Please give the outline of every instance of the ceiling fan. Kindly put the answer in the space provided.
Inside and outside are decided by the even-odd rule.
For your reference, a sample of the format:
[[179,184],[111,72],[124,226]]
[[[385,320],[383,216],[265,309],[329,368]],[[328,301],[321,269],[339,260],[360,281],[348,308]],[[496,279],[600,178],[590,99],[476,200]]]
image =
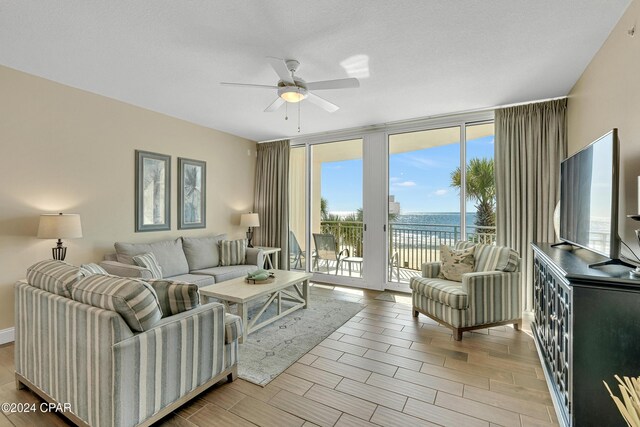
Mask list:
[[329,112],[334,112],[340,108],[338,106],[310,91],[333,89],[355,88],[359,88],[359,81],[355,78],[347,78],[312,82],[308,82],[294,75],[300,64],[297,60],[289,59],[285,60],[278,58],[266,57],[270,64],[280,79],[276,85],[265,85],[221,82],[221,85],[276,90],[278,97],[263,111],[270,112],[278,110],[285,102],[296,103],[306,99]]

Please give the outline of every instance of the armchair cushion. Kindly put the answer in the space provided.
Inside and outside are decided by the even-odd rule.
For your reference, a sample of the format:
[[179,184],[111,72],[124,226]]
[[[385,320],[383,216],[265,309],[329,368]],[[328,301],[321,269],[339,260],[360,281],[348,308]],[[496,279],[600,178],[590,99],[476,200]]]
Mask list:
[[225,266],[240,265],[245,263],[247,247],[247,239],[239,239],[237,240],[223,240],[219,242],[220,248],[220,265]]
[[71,290],[71,298],[76,301],[119,313],[131,329],[135,331],[144,331],[150,328],[162,318],[162,313],[156,293],[149,284],[140,280],[99,275],[94,275],[84,278],[75,283]]
[[199,306],[200,300],[199,290],[197,285],[191,283],[162,279],[153,279],[148,281],[156,292],[161,309],[163,314],[163,318],[184,312],[190,310]]
[[437,301],[452,308],[459,309],[466,309],[468,306],[468,294],[462,283],[452,281],[448,280],[427,278],[413,277],[410,282],[410,287],[413,292],[423,296],[431,300]]
[[475,263],[474,255],[475,247],[471,247],[454,251],[445,245],[441,245],[441,254],[442,264],[440,272],[438,276],[440,278],[460,282],[462,281],[462,275],[473,271]]
[[27,280],[29,284],[37,288],[47,291],[51,293],[69,298],[71,296],[70,291],[71,287],[79,280],[83,277],[79,268],[58,260],[46,260],[36,263],[27,269]]

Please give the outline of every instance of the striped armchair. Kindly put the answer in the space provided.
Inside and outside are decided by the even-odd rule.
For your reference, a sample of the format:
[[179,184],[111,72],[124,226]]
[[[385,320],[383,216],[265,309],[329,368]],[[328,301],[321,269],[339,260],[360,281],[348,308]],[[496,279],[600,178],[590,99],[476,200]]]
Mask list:
[[118,313],[82,303],[30,285],[24,280],[15,285],[16,323],[15,357],[16,385],[20,388],[26,386],[47,401],[68,405],[62,414],[78,425],[125,427],[150,425],[225,377],[232,381],[237,374],[238,335],[242,330],[239,317],[226,314],[222,304],[212,303],[161,319],[149,329],[142,332],[134,332]]
[[[473,273],[462,274],[462,283],[439,278],[441,263],[426,263],[422,265],[422,277],[414,277],[409,281],[412,292],[413,317],[417,317],[421,313],[452,329],[455,340],[460,341],[464,331],[512,323],[517,331],[521,324],[521,288],[520,259],[517,252],[507,247],[479,244],[475,248],[475,265]],[[463,249],[475,245],[470,242],[458,242],[454,249]]]

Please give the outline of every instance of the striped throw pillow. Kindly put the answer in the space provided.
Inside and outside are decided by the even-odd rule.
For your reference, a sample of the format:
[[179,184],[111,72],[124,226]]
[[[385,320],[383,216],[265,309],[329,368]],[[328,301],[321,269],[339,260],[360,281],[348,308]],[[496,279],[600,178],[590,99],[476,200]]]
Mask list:
[[122,278],[113,276],[94,275],[84,278],[75,283],[71,290],[71,296],[73,300],[96,307],[117,312],[133,331],[144,331],[149,329],[162,318],[162,313],[158,298],[152,286],[145,282],[129,278]]
[[137,266],[145,268],[149,270],[153,279],[162,279],[163,277],[162,270],[156,259],[155,255],[152,253],[144,253],[146,254],[137,255],[132,257],[134,262]]
[[37,263],[31,266],[27,269],[27,280],[29,284],[35,287],[49,292],[58,295],[69,298],[71,297],[70,290],[73,285],[83,276],[79,268],[58,260],[45,260]]
[[99,265],[95,263],[90,263],[86,264],[81,264],[80,269],[84,277],[90,276],[95,274],[108,275],[108,272],[103,268]]
[[197,285],[185,282],[162,279],[152,279],[147,282],[152,286],[156,293],[163,313],[163,317],[168,317],[186,311],[190,310],[199,306],[200,297]]
[[475,269],[475,271],[495,271],[516,272],[519,266],[519,258],[518,253],[509,247],[481,244],[477,246],[476,254],[477,262]]
[[241,239],[237,240],[224,240],[219,243],[220,247],[220,261],[222,266],[240,265],[245,264],[247,241],[246,239]]

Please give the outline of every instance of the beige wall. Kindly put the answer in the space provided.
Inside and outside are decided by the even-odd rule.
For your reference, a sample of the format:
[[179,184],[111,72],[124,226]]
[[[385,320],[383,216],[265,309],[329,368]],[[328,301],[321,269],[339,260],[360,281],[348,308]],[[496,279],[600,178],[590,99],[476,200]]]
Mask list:
[[[81,239],[65,241],[68,248],[67,261],[75,264],[100,260],[103,254],[113,250],[114,241],[150,241],[176,237],[183,235],[195,236],[222,230],[240,237],[244,231],[239,226],[239,213],[251,211],[253,204],[255,157],[256,146],[254,142],[69,87],[0,66],[0,329],[11,327],[13,323],[13,283],[24,276],[27,267],[40,259],[50,258],[55,241],[35,239],[40,214],[50,212],[80,213],[85,236]],[[140,149],[172,155],[171,209],[172,231],[134,234],[134,149]],[[207,230],[177,230],[177,157],[205,160],[207,164]]]
[[[627,33],[636,23],[640,23],[640,0],[634,0],[599,51],[595,56],[569,94],[568,107],[568,116],[569,154],[573,153],[613,128],[619,129],[621,167],[620,182],[620,213],[619,224],[621,237],[640,255],[638,245],[633,230],[640,227],[640,223],[627,219],[625,215],[638,213],[637,186],[637,178],[640,174],[640,27],[636,28],[635,37],[630,37]],[[629,253],[622,248],[625,255]]]

